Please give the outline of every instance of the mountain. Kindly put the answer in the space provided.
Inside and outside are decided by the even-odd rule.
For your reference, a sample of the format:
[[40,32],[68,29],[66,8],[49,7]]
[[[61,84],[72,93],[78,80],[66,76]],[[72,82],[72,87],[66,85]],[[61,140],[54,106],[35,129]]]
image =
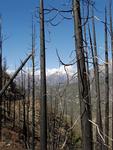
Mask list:
[[[71,80],[74,73],[74,68],[70,66],[69,66],[64,69],[64,67],[62,66],[58,68],[47,69],[46,73],[47,81],[48,84],[52,85],[61,83],[61,84],[66,82],[68,77],[69,80]],[[35,78],[37,83],[41,82],[40,81],[40,72],[38,69],[35,73]],[[11,77],[13,75],[15,71],[13,70],[8,70],[8,72],[7,70],[8,74],[10,74]],[[30,71],[30,77],[32,80],[32,71]],[[21,77],[20,73],[18,76],[18,79],[22,78]],[[27,76],[26,72],[28,71],[25,71],[26,76],[25,77],[27,81]]]
[[[48,69],[46,70],[47,84],[51,85],[60,84],[58,83],[62,84],[66,82],[68,81],[66,80],[70,80],[71,83],[76,82],[77,79],[75,78],[77,77],[76,74],[76,66],[69,66],[64,68],[64,66],[62,66],[58,68],[54,68]],[[105,64],[103,63],[99,65],[99,67],[100,77],[104,77],[105,68]],[[38,85],[40,81],[40,72],[38,69],[35,73],[35,78]],[[94,71],[91,66],[90,73],[90,78],[93,78],[94,76]],[[113,62],[109,61],[109,74],[111,74],[111,71],[112,63]],[[8,74],[12,75],[14,72],[14,70],[8,70],[8,72],[7,70]],[[32,71],[30,71],[30,77],[32,80]],[[18,79],[21,78],[21,74],[20,76],[19,74]],[[27,79],[27,74],[26,76],[26,81]],[[26,69],[25,72],[27,72],[26,70],[28,69]],[[30,70],[32,70],[31,68]]]

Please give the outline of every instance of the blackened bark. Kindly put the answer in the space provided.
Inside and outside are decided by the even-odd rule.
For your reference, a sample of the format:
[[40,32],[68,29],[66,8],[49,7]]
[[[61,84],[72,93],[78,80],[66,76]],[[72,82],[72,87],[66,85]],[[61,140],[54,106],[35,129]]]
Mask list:
[[109,73],[108,58],[108,39],[107,35],[108,37],[107,32],[107,12],[105,7],[105,136],[106,134],[105,139],[105,145],[108,145],[106,146],[105,146],[105,150],[108,150],[109,141],[108,136],[109,138]]
[[25,92],[26,94],[25,89],[25,74],[22,73],[22,72],[21,70],[22,81],[22,86],[23,96],[23,100],[22,98],[23,102],[23,128],[24,142],[26,147],[27,147],[27,143],[26,145],[27,139],[27,134],[26,121],[26,106],[25,108],[26,101]]
[[35,150],[35,26],[33,23],[32,30],[32,150]]
[[27,91],[28,89],[27,100],[27,142],[29,146],[29,141],[30,132],[29,129],[30,131],[29,127],[30,129],[29,124],[29,118],[30,104],[30,91],[31,93],[30,89],[31,85],[30,84],[30,79],[29,68],[28,71],[28,87]]
[[[112,19],[112,0],[110,0],[109,4],[109,8],[110,20],[110,26],[111,40],[111,47],[112,61],[112,140],[113,138],[113,32]],[[113,150],[113,140],[112,142],[112,150]]]
[[85,58],[84,54],[83,41],[82,31],[81,20],[80,5],[80,1],[78,0],[74,0],[73,7],[74,18],[75,34],[75,40],[76,46],[75,44],[76,50],[77,64],[78,74],[79,92],[80,104],[81,122],[82,140],[82,149],[85,150],[92,150],[93,148],[93,146],[92,141],[93,143],[92,134],[92,126],[90,122],[88,121],[92,119],[91,115],[90,102],[89,90],[88,85],[89,85],[86,73]]
[[[102,126],[102,122],[101,111],[101,106],[100,91],[99,78],[99,74],[98,59],[97,51],[96,36],[95,25],[94,16],[93,7],[92,10],[92,14],[93,18],[92,19],[93,35],[93,41],[94,57],[94,68],[95,66],[94,70],[95,80],[96,92],[97,104],[96,109],[97,107],[96,112],[96,122],[101,133],[101,135],[103,130]],[[98,130],[96,130],[96,142],[97,140],[96,146],[96,150],[102,150],[103,148],[103,142],[98,132]]]
[[[0,90],[2,90],[2,19],[0,15]],[[0,141],[2,137],[1,138],[2,134],[1,136],[2,124],[2,96],[0,96]]]
[[46,106],[47,108],[46,99],[47,99],[46,96],[46,65],[45,50],[45,35],[44,31],[45,33],[44,28],[44,9],[43,0],[40,0],[40,70],[41,80],[40,99],[40,134],[41,146],[41,150],[46,150],[47,148],[47,110]]

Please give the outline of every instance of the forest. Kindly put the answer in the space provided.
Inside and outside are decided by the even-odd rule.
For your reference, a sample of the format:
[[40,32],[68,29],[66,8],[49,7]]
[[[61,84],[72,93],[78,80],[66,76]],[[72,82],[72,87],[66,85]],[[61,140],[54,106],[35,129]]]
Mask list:
[[[30,50],[15,68],[13,73],[8,70],[7,57],[4,56],[4,44],[7,45],[7,41],[4,37],[3,23],[4,19],[1,13],[0,17],[0,150],[81,150],[113,150],[113,15],[112,17],[113,9],[112,10],[113,0],[98,1],[96,0],[75,0],[53,1],[49,0],[47,5],[47,0],[38,0],[37,4],[32,12],[31,22],[31,37]],[[74,49],[68,48],[68,59],[65,58],[65,54],[61,53],[60,49],[56,48],[51,41],[53,29],[61,34],[57,37],[60,41],[60,45],[67,47],[71,47],[69,44],[73,45]],[[50,73],[47,66],[48,58],[49,53],[53,53],[53,46],[55,50],[55,54],[59,64],[59,68]],[[70,27],[72,31],[70,42],[67,42],[65,35],[68,37],[70,35],[70,31]],[[66,33],[61,29],[62,21],[66,26]],[[102,4],[103,5],[98,7],[97,4]],[[7,49],[7,54],[11,51]],[[102,6],[104,6],[101,10],[99,10]],[[70,22],[71,26],[67,26]],[[48,52],[48,46],[50,50]],[[53,60],[52,56],[50,59]]]

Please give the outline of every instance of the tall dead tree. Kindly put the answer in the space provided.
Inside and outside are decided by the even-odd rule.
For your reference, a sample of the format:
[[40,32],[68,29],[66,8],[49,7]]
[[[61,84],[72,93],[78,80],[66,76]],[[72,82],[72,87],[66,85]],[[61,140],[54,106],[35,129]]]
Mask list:
[[[95,63],[94,58],[94,52],[92,40],[90,28],[88,23],[88,30],[89,36],[90,46],[91,54],[93,63],[94,75],[95,73],[95,64],[94,61]],[[95,83],[96,83],[96,82],[95,81]]]
[[[21,127],[21,101],[19,97],[18,106],[18,119],[19,125],[18,123],[19,129],[20,131]],[[21,89],[21,79],[19,77],[19,89]],[[19,138],[21,133],[22,132],[19,132]],[[22,91],[21,90],[21,92],[22,92]]]
[[[4,58],[3,67],[2,71],[3,69],[2,73],[3,71],[2,79],[3,77],[3,83],[2,81],[3,85],[2,85],[3,87],[6,83],[6,75],[7,65],[6,58]],[[4,120],[4,125],[6,122],[6,109],[7,105],[6,107],[7,102],[4,100],[3,101],[4,105],[3,103],[4,107],[3,105],[4,109],[4,114],[3,112]]]
[[35,34],[36,30],[35,32],[35,26],[33,22],[32,29],[32,150],[35,150]]
[[81,122],[82,140],[82,149],[85,150],[92,150],[93,148],[92,130],[92,126],[89,120],[93,119],[92,118],[91,115],[91,111],[89,91],[88,85],[89,85],[86,72],[85,60],[83,44],[83,37],[82,33],[81,18],[80,5],[80,1],[78,0],[73,0],[73,10],[74,18],[75,42],[76,51],[77,63],[78,76],[79,92],[80,106]]
[[[14,95],[13,102],[13,129],[15,127],[16,115],[16,99],[17,101],[16,96],[16,80],[14,81],[13,90]],[[16,71],[16,67],[15,65],[15,69]]]
[[[96,105],[97,103],[96,110],[96,122],[101,133],[102,133],[103,130],[102,125],[101,109],[101,105],[100,92],[99,78],[99,74],[98,59],[97,48],[96,37],[95,24],[94,17],[93,6],[92,9],[92,17],[93,15],[92,20],[93,40],[94,58],[94,68],[95,66],[94,71],[95,79],[96,95]],[[103,146],[102,140],[98,132],[98,130],[96,130],[96,143],[97,141],[96,146],[96,150],[102,150]]]
[[108,40],[107,35],[108,37],[107,32],[107,12],[105,7],[105,136],[106,134],[105,139],[105,145],[108,145],[106,146],[105,146],[105,150],[108,150],[108,147],[107,147],[109,144],[109,138],[108,140],[109,134],[109,73],[108,58]]
[[[88,50],[87,36],[87,33],[86,30],[87,32],[86,27],[87,27],[85,23],[84,25],[85,19],[83,19],[84,23],[83,21],[84,27],[84,46],[85,56],[86,68],[86,72],[88,80],[88,85],[89,91],[88,89],[89,94],[88,94],[90,98],[89,97],[90,103],[91,105],[91,97],[90,84],[90,80],[89,76],[90,76],[89,64],[88,53],[89,55]],[[85,6],[84,2],[84,0],[82,6],[83,4],[83,18],[85,18],[84,13],[85,13],[84,10],[84,4]]]
[[[0,90],[2,90],[2,19],[0,15]],[[2,123],[2,96],[0,96],[0,139],[1,141],[1,137]]]
[[47,109],[46,106],[47,108],[46,104],[47,106],[46,101],[47,98],[46,93],[46,65],[45,50],[45,38],[44,23],[44,7],[43,0],[40,0],[40,72],[41,80],[40,95],[41,93],[40,98],[40,130],[41,150],[46,150],[47,148]]
[[31,58],[32,54],[29,54],[26,58],[21,64],[17,70],[15,72],[8,82],[6,83],[0,92],[0,96],[2,96],[5,92],[9,86],[11,84],[18,74],[22,69],[29,59]]
[[[83,31],[84,39],[84,48],[86,61],[86,68],[88,76],[90,75],[89,67],[88,56],[88,49],[87,36],[87,26],[88,25],[84,24],[85,20],[85,19],[83,19],[83,22],[84,26],[83,29],[84,33]],[[84,18],[85,18],[85,14],[84,16],[85,13],[85,10],[84,5],[85,7],[85,3],[83,0],[82,4],[83,18]],[[90,84],[90,82],[88,83]],[[89,86],[90,89],[90,85]],[[89,78],[88,77],[88,79],[89,79]],[[89,91],[90,91],[90,90],[89,89]]]
[[22,111],[23,115],[22,113],[23,117],[23,128],[24,142],[25,146],[27,147],[27,142],[26,144],[27,140],[27,134],[26,121],[26,95],[25,82],[25,77],[26,77],[25,73],[22,72],[22,69],[21,72],[21,76],[22,82],[21,80],[22,94],[23,98],[22,99],[22,104],[23,110]]
[[[13,105],[13,129],[15,126],[16,114],[16,93],[15,95],[16,91],[14,88],[14,92]],[[16,80],[15,83],[16,85]]]
[[30,119],[29,117],[30,105],[30,95],[31,89],[30,91],[31,86],[30,81],[30,77],[29,66],[28,69],[28,78],[27,76],[28,80],[27,91],[27,142],[29,146],[29,138],[30,134],[29,136],[30,132],[29,119]]
[[[109,8],[110,22],[110,26],[111,40],[111,47],[112,61],[112,140],[113,138],[113,31],[112,18],[112,0],[110,0],[109,3]],[[113,150],[113,140],[112,142],[112,150]]]

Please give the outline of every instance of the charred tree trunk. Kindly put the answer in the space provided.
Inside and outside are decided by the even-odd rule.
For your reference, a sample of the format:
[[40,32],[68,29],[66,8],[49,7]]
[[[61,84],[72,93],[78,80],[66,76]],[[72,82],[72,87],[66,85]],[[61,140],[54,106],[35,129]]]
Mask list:
[[27,98],[27,142],[29,146],[29,140],[30,132],[29,129],[30,131],[29,122],[29,118],[30,104],[30,91],[31,93],[30,89],[31,85],[30,84],[30,79],[29,68],[28,71],[28,85],[27,89],[28,87],[27,91],[28,89]]
[[[90,108],[92,112],[92,108],[91,105],[92,107],[91,102],[91,97],[90,84],[90,77],[89,79],[90,75],[89,64],[88,54],[89,56],[88,51],[88,45],[86,35],[86,25],[84,25],[84,38],[85,46],[84,44],[85,49],[84,47],[85,51],[85,55],[86,53],[85,57],[86,69],[86,73],[88,81],[88,85],[89,91],[88,89],[89,94],[88,92],[90,103]],[[92,137],[93,135],[93,129],[92,131]],[[82,6],[84,7],[84,5]],[[84,8],[82,9],[84,10]],[[83,12],[84,12],[85,11],[83,11]],[[84,21],[85,21],[85,20],[84,19]]]
[[[6,83],[6,77],[5,72],[6,74],[7,66],[6,59],[4,57],[4,61],[3,72],[3,87]],[[6,102],[5,98],[3,102],[4,102],[3,106],[4,104],[4,114],[3,112],[4,120],[4,126],[6,122],[6,112],[7,104],[6,106]]]
[[[2,23],[2,19],[0,15],[0,90],[2,90],[2,24],[1,26]],[[2,137],[1,138],[2,134],[1,136],[2,124],[2,96],[0,96],[0,141]]]
[[[113,32],[112,19],[112,0],[110,0],[109,4],[109,8],[110,20],[110,26],[111,40],[111,47],[112,61],[112,140],[113,138]],[[112,150],[113,150],[113,140],[112,142]]]
[[92,145],[93,140],[92,135],[92,126],[90,122],[88,121],[92,119],[91,114],[91,108],[89,92],[88,84],[89,86],[88,79],[86,73],[85,58],[84,54],[83,41],[82,31],[81,20],[80,5],[80,1],[78,0],[73,0],[74,3],[73,4],[74,21],[75,31],[75,38],[76,50],[77,64],[78,74],[79,90],[80,108],[81,118],[81,122],[82,140],[82,149],[85,150],[92,150],[93,148],[93,143]]
[[[16,86],[15,86],[13,90],[14,94],[13,103],[13,129],[15,127],[16,115]],[[15,85],[16,85],[16,81],[15,80]],[[15,66],[15,68],[16,68],[16,67]]]
[[22,71],[21,70],[21,74],[22,78],[21,76],[22,80],[22,88],[23,94],[22,92],[23,96],[23,100],[22,98],[23,102],[23,112],[22,110],[23,114],[23,137],[25,145],[27,148],[27,143],[26,145],[27,139],[27,135],[26,122],[26,110],[25,103],[26,99],[25,94],[25,73],[24,75]]
[[[74,122],[73,119],[74,121],[74,117],[73,106],[74,102],[73,104],[73,100],[71,100],[71,108],[70,115],[71,113],[70,122],[70,126],[72,127]],[[71,137],[69,138],[71,138],[70,149],[74,148],[73,147],[73,129],[72,129],[70,135],[71,133]]]
[[[21,131],[20,128],[21,130],[21,103],[22,97],[20,100],[19,98],[18,107],[19,105],[18,109],[19,119],[18,117],[19,121],[19,139],[20,137],[21,132],[20,134]],[[21,80],[19,78],[19,88],[21,88]],[[21,93],[22,95],[22,90]]]
[[14,98],[13,103],[14,101],[13,106],[13,129],[15,126],[15,119],[16,115],[15,117],[16,113],[15,115],[16,109],[15,111],[16,103],[16,98],[14,94]]
[[108,58],[108,44],[107,29],[107,16],[106,7],[105,9],[105,136],[106,134],[105,139],[105,143],[106,147],[105,145],[105,150],[108,150],[109,141],[108,136],[109,138],[109,73]]
[[40,136],[41,144],[40,142],[41,146],[41,150],[46,150],[47,148],[47,110],[46,106],[47,108],[46,99],[47,99],[46,92],[46,65],[45,50],[45,35],[44,31],[45,33],[44,28],[44,11],[43,0],[40,0],[40,64],[41,80],[41,89],[40,93],[41,91],[40,95],[41,93],[40,100],[40,106],[41,104],[40,109],[41,109],[40,112],[40,134],[41,138]]
[[[97,101],[97,105],[96,109],[97,107],[96,114],[96,122],[98,126],[101,133],[101,135],[103,130],[102,126],[102,122],[101,111],[101,104],[100,93],[99,78],[99,73],[98,60],[97,49],[96,38],[95,25],[94,16],[93,7],[92,10],[92,14],[93,18],[92,19],[93,35],[93,40],[94,44],[93,42],[94,47],[93,45],[94,49],[94,68],[95,66],[94,71],[95,78],[96,94]],[[96,150],[102,150],[103,148],[103,143],[101,138],[98,132],[98,130],[96,130],[96,139],[97,141],[96,146]]]
[[12,77],[11,78],[2,89],[0,92],[0,96],[2,96],[5,92],[9,86],[13,81],[20,71],[30,58],[31,58],[32,54],[29,54],[31,55],[27,55],[29,56],[24,60],[20,66],[16,71]]
[[35,150],[35,26],[33,23],[32,32],[32,150]]

